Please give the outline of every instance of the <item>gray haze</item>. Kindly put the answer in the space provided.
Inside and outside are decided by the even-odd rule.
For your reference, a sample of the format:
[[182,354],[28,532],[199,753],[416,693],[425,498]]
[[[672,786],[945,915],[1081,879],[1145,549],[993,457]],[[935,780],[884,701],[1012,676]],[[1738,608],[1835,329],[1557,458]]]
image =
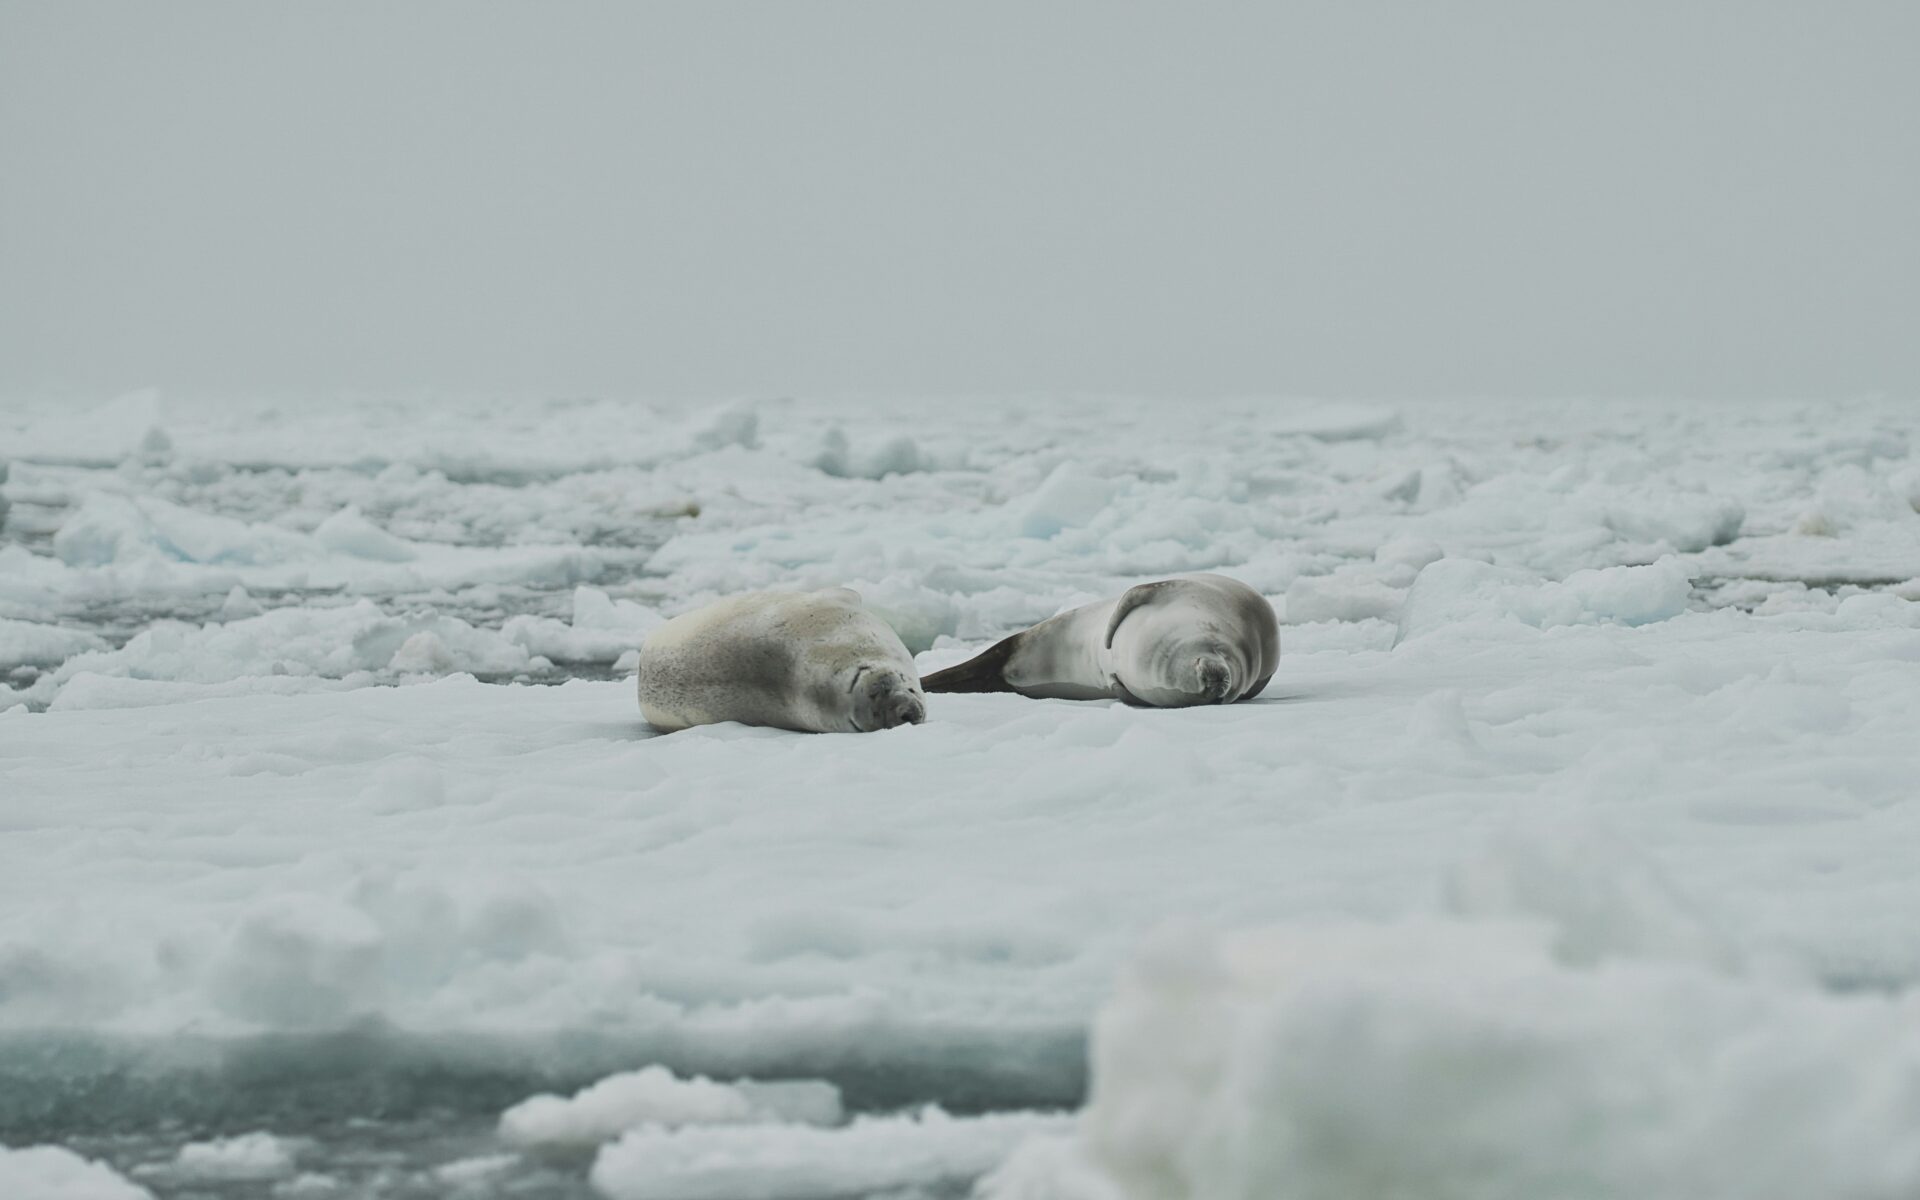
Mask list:
[[1920,390],[1920,3],[1383,4],[905,3],[112,3],[0,0],[0,389],[416,387],[665,393],[1106,390],[1155,393],[1838,393]]

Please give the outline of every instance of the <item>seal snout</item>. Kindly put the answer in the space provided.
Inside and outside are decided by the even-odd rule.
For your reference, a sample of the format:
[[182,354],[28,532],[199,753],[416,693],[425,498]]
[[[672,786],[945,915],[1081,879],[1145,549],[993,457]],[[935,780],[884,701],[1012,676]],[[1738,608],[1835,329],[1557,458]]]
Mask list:
[[882,727],[890,728],[902,725],[916,725],[924,722],[926,718],[925,706],[921,699],[914,694],[902,692],[892,697],[882,710]]
[[863,684],[857,694],[853,719],[855,729],[873,731],[923,723],[926,719],[925,701],[917,687],[909,680],[888,672],[874,672],[861,677]]
[[1208,703],[1224,703],[1229,699],[1232,688],[1232,672],[1223,660],[1213,657],[1202,657],[1196,660],[1196,668],[1200,691]]

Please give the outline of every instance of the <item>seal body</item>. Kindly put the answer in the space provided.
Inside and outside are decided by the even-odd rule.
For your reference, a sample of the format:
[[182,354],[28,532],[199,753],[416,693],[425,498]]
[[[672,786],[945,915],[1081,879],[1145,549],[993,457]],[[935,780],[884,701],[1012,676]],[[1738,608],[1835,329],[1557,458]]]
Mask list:
[[1222,575],[1204,574],[1138,585],[1118,597],[1070,610],[1006,639],[966,663],[930,675],[921,682],[927,692],[1014,692],[1035,698],[1118,699],[1145,706],[1172,707],[1233,702],[1258,695],[1276,670],[1280,652],[1278,623],[1270,604],[1251,587]]
[[844,587],[811,592],[764,592],[733,597],[674,618],[652,631],[641,650],[637,692],[645,720],[665,732],[724,720],[810,732],[865,732],[924,721],[925,705],[912,659],[893,630],[865,609],[858,594]]

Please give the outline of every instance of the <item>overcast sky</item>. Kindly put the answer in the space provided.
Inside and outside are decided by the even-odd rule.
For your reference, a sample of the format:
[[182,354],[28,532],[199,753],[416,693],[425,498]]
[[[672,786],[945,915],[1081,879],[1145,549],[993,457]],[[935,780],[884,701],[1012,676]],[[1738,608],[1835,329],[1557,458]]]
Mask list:
[[1920,393],[1920,3],[1739,2],[1167,4],[1127,3],[307,3],[0,1],[0,387],[415,388],[688,394],[1081,390],[1184,394],[1783,394]]

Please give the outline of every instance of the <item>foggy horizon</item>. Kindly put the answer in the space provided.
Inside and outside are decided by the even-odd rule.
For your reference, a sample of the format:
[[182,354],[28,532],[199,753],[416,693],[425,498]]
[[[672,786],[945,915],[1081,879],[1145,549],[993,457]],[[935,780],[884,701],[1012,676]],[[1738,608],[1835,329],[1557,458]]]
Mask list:
[[905,394],[1832,396],[1920,391],[1920,140],[1911,136],[1920,9],[1896,4],[1612,6],[1550,12],[1511,4],[1386,11],[1306,4],[1281,10],[812,4],[253,7],[205,3],[0,4],[0,392],[415,390],[656,395]]

